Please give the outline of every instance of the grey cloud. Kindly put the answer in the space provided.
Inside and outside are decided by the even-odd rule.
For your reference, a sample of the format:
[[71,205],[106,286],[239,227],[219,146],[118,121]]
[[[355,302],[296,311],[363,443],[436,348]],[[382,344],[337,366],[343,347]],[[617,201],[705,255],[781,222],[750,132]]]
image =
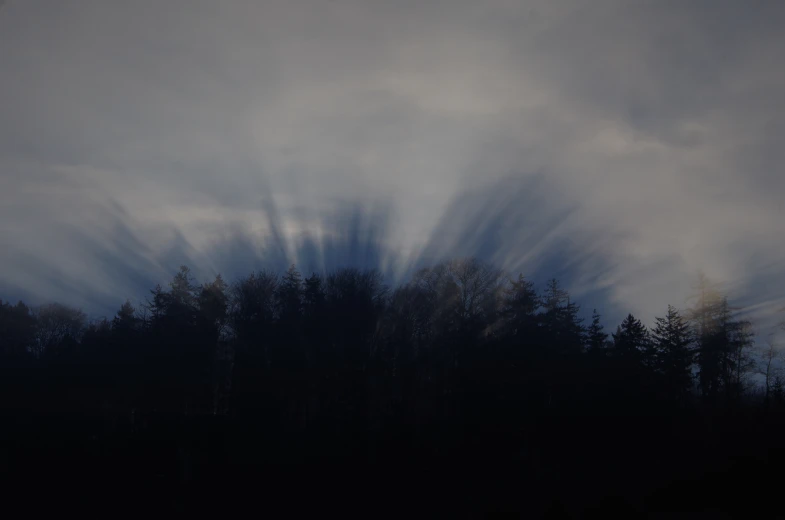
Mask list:
[[296,259],[316,270],[346,261],[383,266],[391,278],[403,276],[413,265],[452,254],[475,254],[535,277],[560,276],[589,303],[607,307],[609,315],[628,309],[649,318],[669,304],[683,305],[698,269],[727,283],[735,298],[750,306],[776,301],[785,290],[780,274],[785,260],[783,149],[784,36],[785,8],[780,2],[695,1],[491,2],[245,1],[28,1],[9,2],[0,13],[0,228],[2,285],[62,299],[78,286],[81,301],[162,278],[176,264],[189,262],[203,274],[249,271],[264,260],[276,267]]

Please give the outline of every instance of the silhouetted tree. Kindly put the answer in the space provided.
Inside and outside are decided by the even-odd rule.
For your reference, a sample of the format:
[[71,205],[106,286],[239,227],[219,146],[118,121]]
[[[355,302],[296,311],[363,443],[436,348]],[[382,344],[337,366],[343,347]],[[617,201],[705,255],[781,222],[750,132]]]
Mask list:
[[618,327],[616,332],[613,336],[613,356],[624,359],[636,364],[648,364],[650,360],[649,357],[651,353],[651,340],[649,332],[645,325],[631,314],[629,314]]
[[511,280],[509,286],[504,289],[502,306],[500,312],[501,322],[504,326],[502,334],[514,337],[530,338],[535,335],[538,327],[538,318],[536,313],[542,304],[532,282],[519,275],[518,280]]
[[275,274],[264,271],[250,275],[237,281],[231,288],[231,301],[229,313],[229,321],[235,342],[235,357],[233,381],[232,380],[234,409],[242,414],[265,406],[263,396],[270,367],[275,311],[275,296],[278,284],[278,278]]
[[722,380],[722,367],[726,354],[726,343],[719,332],[718,317],[723,301],[722,297],[705,275],[701,274],[696,287],[696,305],[691,309],[689,314],[694,331],[698,369],[699,386],[703,399],[707,401],[716,401],[719,394]]
[[781,408],[785,402],[785,385],[781,376],[775,376],[772,384],[771,393],[772,398],[775,404]]
[[229,297],[227,293],[228,287],[219,273],[212,282],[205,284],[198,288],[197,300],[198,316],[202,333],[208,335],[211,341],[215,341],[224,334],[228,319]]
[[653,398],[652,392],[656,392],[656,386],[654,382],[654,368],[653,345],[649,331],[641,321],[629,314],[617,328],[616,333],[612,334],[613,344],[609,351],[612,385],[612,392],[626,409],[631,409],[636,406],[649,406],[641,400]]
[[652,333],[656,359],[656,366],[662,373],[666,379],[670,395],[681,400],[686,398],[692,386],[692,367],[694,353],[692,347],[692,341],[689,323],[684,319],[676,308],[669,305],[666,316],[656,318],[656,325]]
[[[381,500],[389,487],[381,484],[404,464],[429,466],[423,481],[411,484],[430,493],[439,483],[450,489],[451,501],[465,494],[501,496],[499,485],[538,496],[573,493],[583,498],[608,494],[646,493],[679,474],[695,478],[716,462],[755,452],[749,441],[760,439],[760,451],[779,463],[784,459],[775,447],[785,424],[785,398],[773,343],[758,356],[770,406],[764,412],[740,397],[750,394],[751,327],[705,279],[700,282],[701,296],[686,320],[672,305],[651,331],[630,313],[609,340],[597,310],[584,328],[579,307],[557,280],[550,280],[540,294],[523,274],[512,280],[499,269],[476,259],[455,259],[421,269],[391,291],[376,270],[342,269],[304,279],[293,264],[283,275],[262,270],[228,284],[220,276],[198,285],[184,265],[167,284],[158,285],[139,309],[126,300],[111,319],[87,319],[81,311],[53,303],[36,309],[0,302],[0,405],[16,438],[10,443],[25,468],[31,456],[47,463],[53,454],[76,453],[64,466],[114,483],[119,473],[128,477],[139,501],[146,495],[138,483],[151,482],[166,494],[195,497],[184,502],[199,508],[211,496],[223,496],[258,473],[289,489],[287,475],[326,488],[331,482],[312,470],[322,464],[340,464],[344,473],[356,472]],[[704,400],[689,401],[694,360]],[[737,406],[717,414],[713,405],[724,401]]]
[[601,316],[595,308],[592,315],[592,321],[586,332],[586,351],[592,355],[604,355],[606,350],[609,335],[604,332],[604,328],[601,322]]
[[0,354],[7,356],[19,357],[35,350],[36,330],[36,317],[26,305],[21,301],[14,305],[0,300]]
[[716,404],[721,396],[728,403],[739,398],[743,389],[745,376],[754,366],[750,353],[752,342],[751,324],[746,320],[737,318],[726,297],[721,295],[705,276],[701,276],[697,285],[698,293],[696,306],[691,310],[691,315],[697,347],[697,358],[699,370],[699,384],[704,400]]
[[769,404],[772,385],[781,370],[781,364],[783,357],[783,352],[779,346],[772,338],[768,338],[764,345],[760,346],[758,349],[760,360],[756,367],[758,373],[764,377],[764,395],[765,405]]
[[56,303],[41,306],[34,310],[35,322],[35,338],[32,344],[31,349],[36,358],[41,358],[46,355],[57,354],[60,350],[72,347],[79,340],[86,322],[86,315],[80,310]]
[[571,300],[568,291],[562,288],[556,279],[552,279],[548,283],[542,297],[544,311],[542,321],[549,339],[557,348],[573,355],[582,350],[583,344],[584,330],[581,324],[583,320],[578,317],[580,307]]
[[291,265],[278,284],[276,295],[279,321],[290,326],[297,326],[302,316],[304,299],[302,278],[299,272],[294,265]]

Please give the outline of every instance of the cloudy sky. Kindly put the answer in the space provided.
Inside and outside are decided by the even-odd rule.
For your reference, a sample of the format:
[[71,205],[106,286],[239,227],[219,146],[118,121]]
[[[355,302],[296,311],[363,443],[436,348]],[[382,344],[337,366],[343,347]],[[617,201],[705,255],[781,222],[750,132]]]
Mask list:
[[785,1],[697,1],[350,0],[7,0],[0,10],[0,297],[60,301],[111,312],[125,297],[140,298],[152,282],[165,281],[180,263],[189,263],[202,277],[219,271],[231,277],[271,262],[296,261],[307,269],[342,263],[377,264],[394,280],[419,262],[451,255],[475,254],[539,280],[558,275],[578,298],[614,319],[630,310],[650,322],[669,302],[682,307],[700,270],[716,281],[764,323],[783,304],[785,247]]

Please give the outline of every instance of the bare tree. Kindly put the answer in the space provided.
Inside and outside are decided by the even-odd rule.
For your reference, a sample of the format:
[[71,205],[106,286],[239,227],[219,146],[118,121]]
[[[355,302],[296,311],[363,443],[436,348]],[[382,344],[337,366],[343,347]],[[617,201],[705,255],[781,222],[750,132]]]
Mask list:
[[35,340],[31,349],[36,358],[41,358],[47,351],[60,345],[68,338],[79,340],[86,321],[86,315],[80,310],[57,303],[40,306],[35,312],[36,322],[36,329]]
[[758,354],[760,359],[756,365],[757,373],[764,377],[765,393],[765,403],[769,402],[771,387],[775,377],[779,375],[782,368],[780,365],[785,357],[782,349],[779,343],[775,342],[771,334],[767,339],[764,345],[758,347]]
[[493,319],[495,313],[501,301],[503,286],[504,274],[501,270],[472,258],[454,260],[446,264],[447,273],[456,290],[459,303],[458,312],[460,319],[464,321],[482,318],[489,322]]

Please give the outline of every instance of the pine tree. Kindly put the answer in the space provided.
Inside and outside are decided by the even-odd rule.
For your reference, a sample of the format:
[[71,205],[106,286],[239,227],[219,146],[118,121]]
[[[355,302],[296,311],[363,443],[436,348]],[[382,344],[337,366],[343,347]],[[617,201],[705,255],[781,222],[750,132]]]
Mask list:
[[132,328],[137,324],[136,310],[128,299],[119,309],[112,321],[113,328],[118,329],[125,329]]
[[169,294],[169,307],[166,311],[171,315],[176,315],[185,319],[191,319],[195,316],[197,288],[193,281],[190,269],[186,266],[181,266],[179,271],[169,285],[170,289]]
[[695,287],[696,293],[694,297],[697,301],[694,307],[690,310],[689,314],[696,346],[696,359],[698,367],[698,379],[700,390],[704,400],[714,400],[718,394],[721,386],[724,343],[718,332],[717,319],[723,298],[706,276],[701,273],[698,282]]
[[213,281],[200,287],[198,294],[198,302],[199,315],[203,326],[203,330],[211,335],[215,335],[216,339],[222,332],[227,319],[228,307],[229,299],[227,293],[227,286],[219,273]]
[[304,280],[303,301],[304,309],[308,315],[312,315],[323,307],[325,301],[325,297],[321,277],[314,272],[312,275]]
[[585,337],[585,345],[586,351],[592,355],[604,355],[606,343],[608,339],[608,334],[604,331],[604,327],[601,323],[601,315],[594,308],[592,316],[592,321],[587,329]]
[[526,279],[520,274],[517,281],[511,281],[509,286],[504,291],[502,307],[500,315],[507,333],[513,336],[520,335],[532,335],[535,331],[537,324],[536,310],[541,306],[540,299],[534,288],[534,284]]
[[24,356],[33,347],[36,329],[36,319],[30,308],[20,301],[15,306],[9,303],[0,301],[0,355],[19,356]]
[[650,364],[651,344],[651,339],[648,329],[636,318],[630,313],[623,321],[613,336],[613,356],[622,359],[639,364]]
[[754,364],[750,356],[750,351],[753,344],[751,326],[750,322],[736,317],[734,308],[729,305],[727,297],[723,296],[705,276],[701,276],[697,288],[697,303],[690,314],[695,337],[700,390],[704,399],[714,403],[722,394],[726,402],[740,398],[747,373],[753,368]]
[[542,304],[545,310],[544,314],[541,316],[548,339],[561,351],[576,352],[582,351],[584,332],[582,324],[582,319],[578,317],[579,311],[579,306],[570,300],[569,293],[561,287],[557,279],[551,279],[548,284],[542,298]]
[[724,344],[723,355],[723,384],[725,388],[726,399],[733,400],[738,400],[745,389],[747,375],[754,367],[754,361],[751,356],[751,350],[754,344],[754,334],[752,330],[752,324],[748,320],[737,318],[734,314],[726,299],[723,299],[721,310],[721,338]]
[[652,333],[656,359],[656,367],[665,376],[669,390],[676,396],[683,397],[688,393],[691,386],[692,377],[691,370],[694,356],[689,323],[684,319],[676,308],[669,305],[666,317],[656,317],[656,326]]
[[568,292],[562,288],[558,280],[554,278],[548,281],[542,299],[542,304],[546,312],[555,312],[568,302],[569,298]]

